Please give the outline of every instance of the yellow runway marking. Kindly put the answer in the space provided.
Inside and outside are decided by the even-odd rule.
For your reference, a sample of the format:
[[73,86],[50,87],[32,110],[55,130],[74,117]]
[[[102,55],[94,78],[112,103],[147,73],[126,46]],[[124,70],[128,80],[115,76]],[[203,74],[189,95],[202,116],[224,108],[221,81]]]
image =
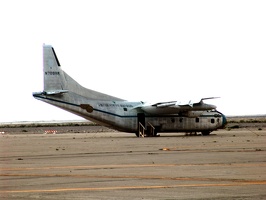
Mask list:
[[1,191],[1,193],[32,193],[51,192],[58,192],[77,191],[93,191],[112,190],[121,190],[140,189],[157,189],[168,188],[187,187],[224,187],[237,186],[256,185],[266,185],[266,181],[256,181],[252,182],[234,183],[210,184],[184,184],[166,185],[138,186],[127,186],[107,187],[87,188],[64,188],[52,189],[32,190],[17,190],[5,191]]

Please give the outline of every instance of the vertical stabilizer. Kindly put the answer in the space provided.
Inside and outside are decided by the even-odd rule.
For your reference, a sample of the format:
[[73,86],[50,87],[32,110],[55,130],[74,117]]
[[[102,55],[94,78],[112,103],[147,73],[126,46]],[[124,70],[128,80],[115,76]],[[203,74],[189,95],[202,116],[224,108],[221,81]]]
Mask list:
[[43,65],[44,85],[44,91],[48,93],[51,92],[62,91],[65,89],[64,78],[64,74],[62,70],[60,68],[60,64],[55,52],[52,46],[48,45],[43,45]]
[[43,45],[43,65],[44,87],[44,94],[49,95],[53,95],[65,93],[69,92],[74,93],[78,95],[83,96],[90,99],[105,100],[122,100],[122,99],[115,97],[102,93],[85,88],[82,86],[61,69],[60,64],[53,47],[50,45]]

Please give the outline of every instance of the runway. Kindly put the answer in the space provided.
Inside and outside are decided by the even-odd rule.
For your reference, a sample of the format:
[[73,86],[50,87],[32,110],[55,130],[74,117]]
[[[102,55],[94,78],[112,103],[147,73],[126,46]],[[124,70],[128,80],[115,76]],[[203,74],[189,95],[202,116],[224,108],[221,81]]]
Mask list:
[[186,136],[182,134],[163,134],[159,137],[151,138],[139,138],[127,133],[112,132],[102,133],[18,134],[0,134],[0,199],[266,199],[266,130],[253,130],[239,129],[237,130],[222,130],[214,132],[209,136]]

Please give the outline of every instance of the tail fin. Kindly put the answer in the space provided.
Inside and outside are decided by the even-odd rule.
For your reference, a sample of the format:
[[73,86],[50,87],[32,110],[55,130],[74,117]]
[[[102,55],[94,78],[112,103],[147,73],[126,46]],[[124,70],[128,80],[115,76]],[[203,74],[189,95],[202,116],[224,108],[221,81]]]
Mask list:
[[68,91],[66,89],[64,78],[64,73],[60,68],[60,64],[55,52],[52,46],[48,45],[43,45],[43,65],[44,85],[44,92],[46,92],[48,94],[55,94]]
[[50,95],[54,95],[59,94],[70,92],[86,97],[90,99],[105,100],[122,100],[122,99],[112,96],[95,91],[85,88],[78,83],[65,72],[61,69],[59,61],[53,48],[51,45],[43,45],[43,65],[44,87],[44,94]]

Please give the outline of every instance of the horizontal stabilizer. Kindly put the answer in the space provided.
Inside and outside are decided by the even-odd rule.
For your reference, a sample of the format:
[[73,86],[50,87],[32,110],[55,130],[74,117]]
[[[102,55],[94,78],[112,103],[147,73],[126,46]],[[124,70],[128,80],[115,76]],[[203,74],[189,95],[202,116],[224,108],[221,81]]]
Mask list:
[[50,91],[36,92],[33,93],[33,96],[44,95],[56,95],[66,93],[69,91],[67,90],[56,90],[54,91]]
[[47,95],[54,95],[66,93],[69,91],[67,90],[57,90],[53,91],[45,91],[43,92]]

